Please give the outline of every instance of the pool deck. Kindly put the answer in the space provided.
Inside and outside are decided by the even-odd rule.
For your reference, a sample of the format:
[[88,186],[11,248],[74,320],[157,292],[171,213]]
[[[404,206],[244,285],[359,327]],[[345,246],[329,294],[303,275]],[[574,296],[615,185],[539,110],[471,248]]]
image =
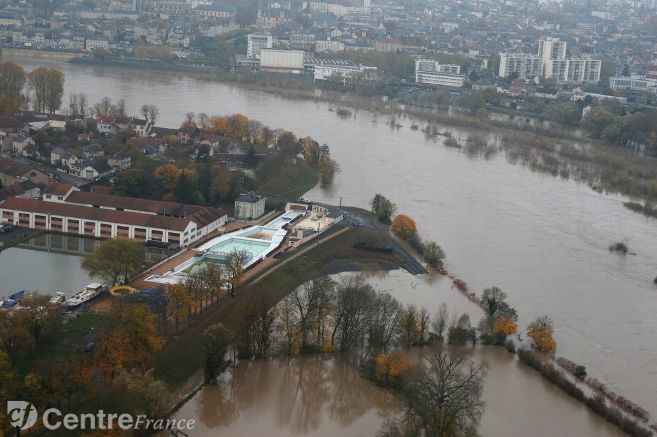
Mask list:
[[[288,238],[287,231],[282,228],[299,217],[297,213],[288,211],[280,214],[272,213],[266,215],[256,222],[237,221],[226,225],[211,234],[205,236],[186,249],[143,273],[129,284],[137,289],[152,288],[157,284],[161,286],[176,280],[172,278],[167,281],[167,275],[173,270],[180,269],[183,264],[195,257],[200,255],[204,250],[210,250],[215,246],[228,241],[232,238],[236,238],[258,242],[269,245],[259,253],[255,255],[246,267],[245,279],[257,274],[263,269],[267,268],[277,261],[272,257],[286,248]],[[273,232],[271,240],[253,239],[242,235],[248,234],[249,230],[259,227],[269,227]]]

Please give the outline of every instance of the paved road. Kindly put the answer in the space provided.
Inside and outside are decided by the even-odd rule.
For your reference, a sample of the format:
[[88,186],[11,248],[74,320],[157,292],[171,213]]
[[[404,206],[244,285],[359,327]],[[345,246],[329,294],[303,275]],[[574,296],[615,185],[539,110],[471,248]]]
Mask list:
[[[356,223],[360,226],[373,230],[377,232],[381,232],[380,227],[374,219],[368,216],[340,208],[330,205],[324,205],[332,208],[336,208],[340,210],[344,217],[343,221],[336,225],[341,227],[352,226]],[[426,268],[416,259],[414,255],[410,253],[393,238],[391,238],[391,243],[393,252],[407,267],[411,273],[415,275],[428,273],[427,272]]]

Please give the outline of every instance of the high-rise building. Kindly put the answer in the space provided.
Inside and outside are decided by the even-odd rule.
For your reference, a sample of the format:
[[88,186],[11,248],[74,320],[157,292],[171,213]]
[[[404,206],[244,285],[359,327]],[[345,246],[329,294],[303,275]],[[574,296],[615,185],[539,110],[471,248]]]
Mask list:
[[588,58],[566,58],[566,42],[556,38],[549,37],[539,40],[538,55],[507,53],[500,53],[500,61],[499,76],[506,77],[513,73],[517,73],[519,78],[528,79],[536,77],[552,78],[564,82],[596,82],[600,80],[601,61]]
[[273,38],[271,33],[267,32],[258,32],[249,34],[247,40],[247,57],[253,59],[260,59],[260,53],[261,49],[271,49],[273,46]]
[[542,76],[542,71],[543,59],[540,57],[526,54],[506,53],[501,53],[500,58],[499,77],[507,77],[513,73],[518,73],[518,77],[524,79],[531,79],[538,76]]
[[553,59],[565,59],[566,55],[566,42],[562,41],[557,38],[548,37],[543,39],[539,40],[539,44],[538,55],[540,57],[545,61]]

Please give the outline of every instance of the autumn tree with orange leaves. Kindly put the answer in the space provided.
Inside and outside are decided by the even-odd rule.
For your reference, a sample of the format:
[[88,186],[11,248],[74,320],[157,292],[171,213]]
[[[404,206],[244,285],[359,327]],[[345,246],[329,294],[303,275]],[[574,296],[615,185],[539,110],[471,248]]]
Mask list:
[[410,239],[417,231],[417,227],[415,221],[407,215],[401,214],[396,216],[391,226],[391,230],[396,234],[405,240]]
[[547,315],[539,317],[527,327],[527,336],[532,339],[534,345],[539,352],[552,353],[556,348],[556,342],[553,337],[554,333],[554,327],[553,322]]
[[379,354],[376,359],[375,368],[376,374],[382,382],[386,384],[395,385],[403,373],[410,368],[410,358],[406,354],[399,352],[386,354],[386,353]]

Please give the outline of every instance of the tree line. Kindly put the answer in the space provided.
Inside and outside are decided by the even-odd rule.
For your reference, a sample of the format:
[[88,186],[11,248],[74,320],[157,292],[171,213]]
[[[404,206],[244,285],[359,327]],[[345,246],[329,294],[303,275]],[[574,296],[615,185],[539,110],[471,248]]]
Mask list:
[[62,72],[54,68],[38,67],[28,73],[17,63],[9,61],[0,63],[0,112],[13,112],[19,110],[26,110],[31,107],[35,112],[43,113],[47,112],[54,113],[61,107],[63,94],[64,76]]
[[[188,162],[186,150],[187,145],[179,143],[174,134],[166,138],[168,154],[177,160],[171,164],[156,165],[152,160],[137,160],[133,167],[118,174],[113,185],[116,193],[128,196],[180,201],[187,203],[215,205],[232,201],[243,192],[255,189],[265,190],[273,181],[284,179],[286,175],[295,176],[300,165],[296,160],[300,154],[309,167],[318,174],[323,185],[329,185],[339,170],[338,164],[332,159],[328,145],[321,145],[310,137],[298,138],[290,131],[276,131],[241,114],[234,114],[230,116],[210,116],[204,113],[196,114],[188,112],[180,127],[195,133],[214,135],[224,142],[231,141],[246,148],[245,165],[256,169],[255,178],[248,176],[241,170],[232,170],[213,162],[210,156],[210,146],[200,146],[195,162]],[[154,110],[146,104],[142,109],[142,114],[152,120]],[[113,110],[111,105],[103,105],[103,109]],[[256,148],[264,153],[256,153]]]
[[390,228],[393,233],[406,242],[421,256],[422,256],[429,266],[438,269],[442,269],[445,254],[441,247],[435,242],[431,241],[423,241],[418,232],[416,223],[412,218],[407,215],[401,214],[395,216],[394,220],[391,220],[392,216],[397,212],[397,207],[394,203],[384,196],[380,194],[376,194],[371,201],[371,212],[383,223],[390,224]]

